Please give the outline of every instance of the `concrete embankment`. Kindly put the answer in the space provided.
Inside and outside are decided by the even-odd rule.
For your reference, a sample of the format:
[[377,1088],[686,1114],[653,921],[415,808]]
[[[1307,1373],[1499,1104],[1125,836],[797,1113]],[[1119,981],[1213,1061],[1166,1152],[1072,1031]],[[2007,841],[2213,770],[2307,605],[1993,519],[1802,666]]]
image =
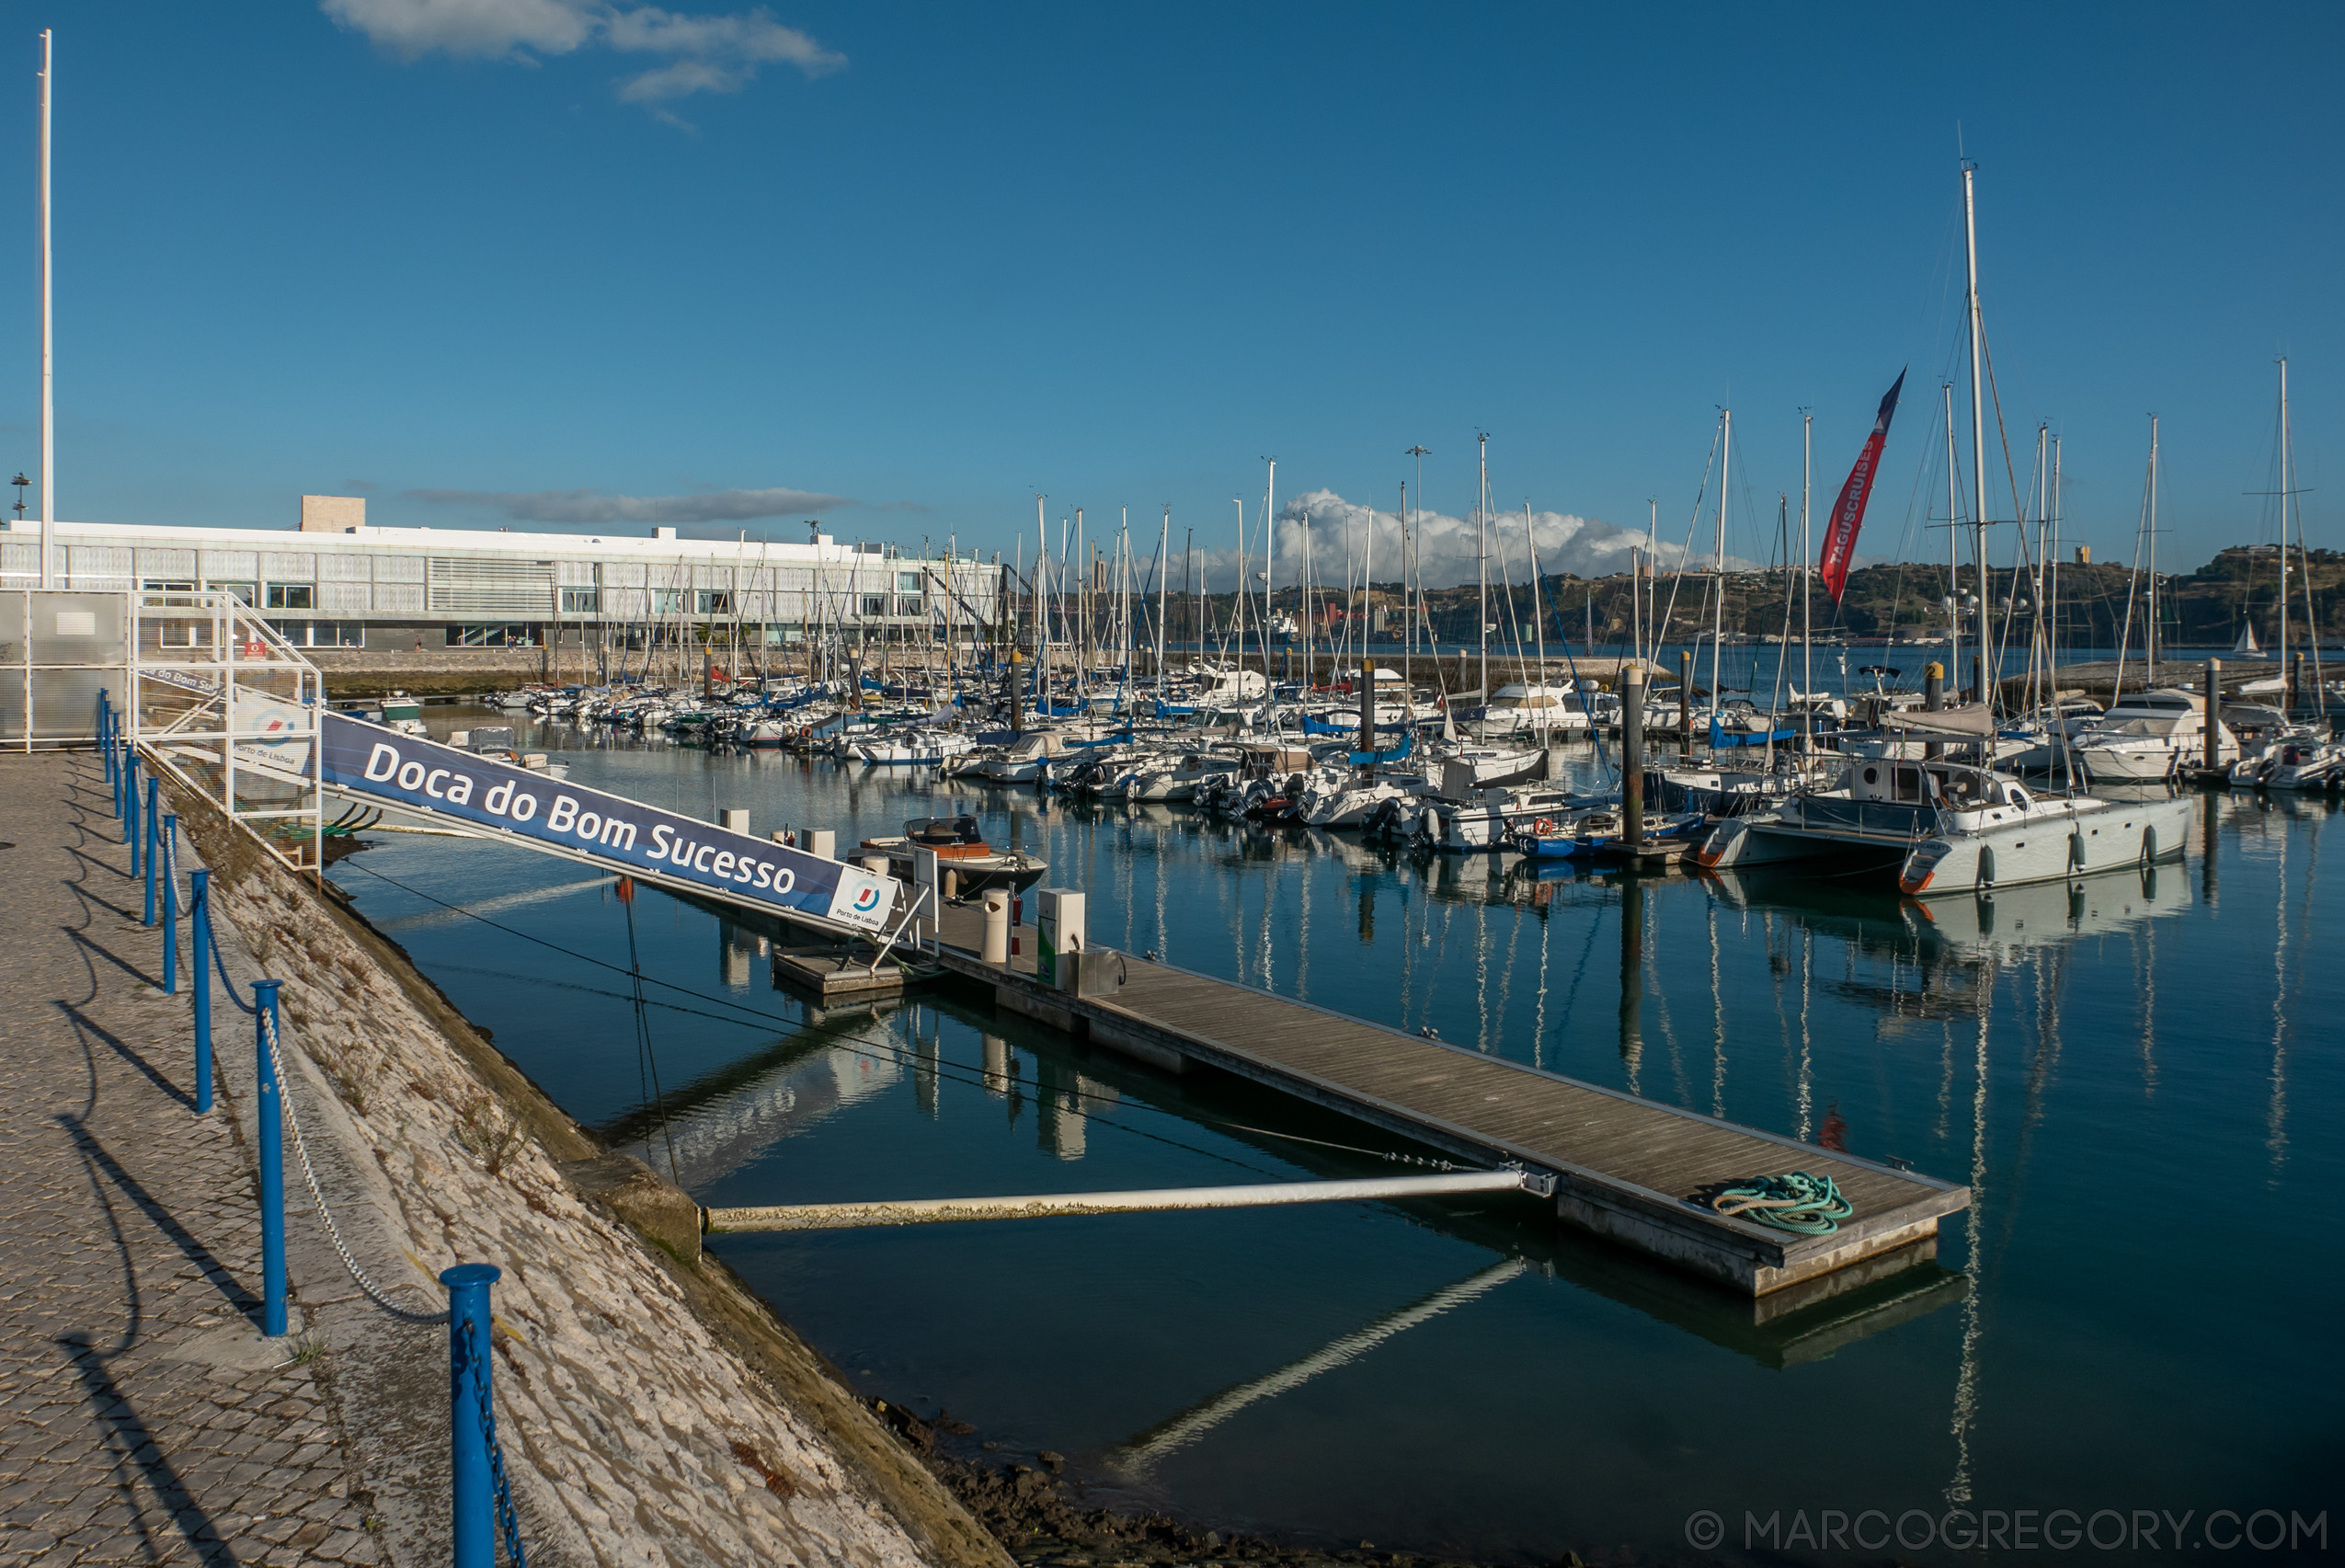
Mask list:
[[[701,1255],[691,1202],[633,1161],[608,1155],[518,1071],[379,933],[230,829],[203,802],[181,800],[178,808],[215,874],[215,910],[281,989],[291,1043],[332,1085],[307,1136],[346,1176],[336,1212],[360,1261],[420,1308],[438,1300],[437,1272],[459,1261],[494,1263],[505,1271],[495,1291],[499,1426],[535,1562],[1006,1566],[1004,1551],[935,1479],[716,1260]],[[352,1366],[344,1425],[381,1491],[408,1491],[414,1436],[373,1429],[367,1370],[383,1364],[390,1327],[370,1327],[367,1304],[350,1300],[328,1354]],[[349,1300],[348,1280],[303,1269],[296,1257],[296,1289]]]

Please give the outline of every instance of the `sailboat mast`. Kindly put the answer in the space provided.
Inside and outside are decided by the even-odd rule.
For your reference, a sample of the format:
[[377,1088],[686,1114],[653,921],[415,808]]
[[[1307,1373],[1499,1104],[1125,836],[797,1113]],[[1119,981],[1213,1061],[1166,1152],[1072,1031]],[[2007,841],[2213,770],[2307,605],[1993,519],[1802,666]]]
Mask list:
[[1649,524],[1644,570],[1653,586],[1650,589],[1642,587],[1645,578],[1633,578],[1642,591],[1641,608],[1637,635],[1640,658],[1652,658],[1657,664],[1661,627],[1652,614],[1653,596],[1657,594],[1658,578],[1655,557],[1657,547],[1657,498],[1649,498]]
[[1952,674],[1958,692],[1961,682],[1961,592],[1959,584],[1957,532],[1959,525],[1957,450],[1950,380],[1941,385],[1946,441],[1949,566],[1947,605],[1950,616],[1950,646],[1947,670]]
[[1534,702],[1538,704],[1539,742],[1543,749],[1551,743],[1550,727],[1551,715],[1549,709],[1544,658],[1544,620],[1541,606],[1541,579],[1530,505],[1527,498],[1525,504],[1526,540],[1531,577],[1531,612],[1535,624],[1535,643],[1537,664]]
[[1489,624],[1487,571],[1487,434],[1479,433],[1478,443],[1481,453],[1476,509],[1478,582],[1478,632],[1480,657],[1481,702],[1487,705],[1490,696],[1487,646]]
[[1156,644],[1155,671],[1160,703],[1164,690],[1164,665],[1169,609],[1169,538],[1170,507],[1168,503],[1164,508],[1160,541],[1160,567],[1159,575],[1160,595]]
[[[1407,481],[1400,483],[1400,499],[1396,518],[1401,532],[1401,601],[1405,614],[1409,598],[1409,535],[1408,518],[1409,492]],[[1404,627],[1403,637],[1404,658],[1403,686],[1403,703],[1409,722],[1413,723],[1408,653],[1411,628]]]
[[2151,414],[2152,436],[2149,467],[2149,491],[2147,509],[2147,626],[2145,639],[2146,675],[2145,690],[2155,689],[2157,681],[2158,618],[2156,551],[2157,523],[2157,492],[2159,474],[2159,416]]
[[1269,459],[1265,496],[1264,597],[1261,618],[1258,622],[1258,644],[1261,649],[1265,687],[1264,728],[1270,727],[1276,715],[1267,644],[1273,592],[1275,587],[1275,459]]
[[2063,516],[2061,448],[2061,438],[2052,438],[2050,487],[2044,522],[2049,533],[2047,542],[2048,567],[2046,578],[2046,627],[2047,647],[2046,686],[2050,704],[2055,710],[2058,700],[2057,655],[2059,623],[2058,577],[2059,571],[2059,525]]
[[1308,704],[1313,684],[1313,665],[1310,594],[1313,568],[1313,532],[1307,514],[1302,521],[1303,533],[1303,562],[1298,587],[1297,622],[1304,665],[1302,687],[1303,700]]
[[1980,633],[1973,654],[1979,701],[1991,704],[1985,629],[1987,624],[1989,589],[1984,535],[1985,522],[1984,429],[1983,326],[1979,295],[1974,200],[1974,167],[1967,165],[1962,169],[1968,287],[1968,326],[1971,390],[1974,566],[1977,574]]
[[1722,625],[1725,547],[1730,491],[1732,425],[1731,409],[1722,410],[1722,452],[1714,567],[1712,673],[1710,696],[1713,725],[1717,722],[1722,691]]
[[[2284,712],[2293,712],[2297,692],[2289,684],[2288,633],[2289,547],[2288,528],[2291,455],[2287,439],[2287,369],[2285,357],[2279,359],[2279,383],[2282,431],[2280,446],[2279,612],[2277,658],[2283,692],[2282,705]],[[2309,564],[2307,560],[2307,582],[2309,578]]]
[[[2302,577],[2307,620],[2306,644],[2313,666],[2313,684],[2316,710],[2325,719],[2327,712],[2325,679],[2320,661],[2319,629],[2311,580],[2309,557],[2304,533],[2301,503],[2294,503],[2297,534],[2297,549],[2305,567]],[[2283,558],[2287,548],[2287,521],[2294,496],[2292,433],[2286,384],[2286,359],[2280,360],[2281,380],[2282,526],[2281,541]]]
[[1812,414],[1802,413],[1802,499],[1800,532],[1803,670],[1802,683],[1806,701],[1813,702],[1814,692],[1813,670],[1812,624],[1811,492],[1812,485]]

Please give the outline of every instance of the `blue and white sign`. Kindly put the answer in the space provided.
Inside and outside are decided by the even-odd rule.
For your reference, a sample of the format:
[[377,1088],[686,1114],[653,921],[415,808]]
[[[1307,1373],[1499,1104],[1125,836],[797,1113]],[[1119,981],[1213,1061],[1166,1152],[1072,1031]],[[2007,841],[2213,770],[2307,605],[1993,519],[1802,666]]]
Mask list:
[[895,881],[854,866],[711,826],[702,821],[334,713],[320,715],[323,779],[327,786],[527,839],[633,872],[698,886],[733,899],[763,903],[782,911],[873,931],[881,930],[895,902]]

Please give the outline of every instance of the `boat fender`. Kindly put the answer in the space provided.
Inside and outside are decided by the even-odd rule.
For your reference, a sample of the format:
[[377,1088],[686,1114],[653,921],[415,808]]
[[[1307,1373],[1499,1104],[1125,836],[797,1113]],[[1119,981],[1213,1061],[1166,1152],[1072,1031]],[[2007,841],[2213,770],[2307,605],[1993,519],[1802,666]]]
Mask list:
[[1440,826],[1438,815],[1435,808],[1428,807],[1421,809],[1417,823],[1418,831],[1426,841],[1437,841],[1440,835]]
[[1983,890],[1991,888],[1996,879],[1996,862],[1992,846],[1982,845],[1979,853],[1977,878],[1978,886]]
[[2081,868],[2086,864],[2087,853],[2084,836],[2080,830],[2072,830],[2069,839],[2069,857],[2072,867]]
[[2158,850],[2156,833],[2154,826],[2145,826],[2141,850],[2141,856],[2144,862],[2155,862],[2157,857]]

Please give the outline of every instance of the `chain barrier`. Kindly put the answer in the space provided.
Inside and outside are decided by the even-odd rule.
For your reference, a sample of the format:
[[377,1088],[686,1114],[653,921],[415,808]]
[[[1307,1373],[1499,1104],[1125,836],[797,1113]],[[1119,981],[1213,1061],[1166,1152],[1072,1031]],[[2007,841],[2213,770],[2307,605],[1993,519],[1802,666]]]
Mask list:
[[479,1344],[477,1323],[468,1319],[463,1325],[460,1340],[468,1368],[491,1473],[496,1522],[513,1568],[526,1568],[526,1557],[517,1515],[509,1485],[489,1391],[487,1367]]
[[[217,939],[218,921],[214,919],[209,933],[212,959],[229,999],[237,1008],[248,1015],[255,1012],[254,1006],[246,1002],[238,993],[238,987],[226,969],[224,956]],[[197,963],[202,962],[202,955],[197,955]]]
[[341,1238],[307,1152],[293,1099],[285,1083],[284,1055],[273,1016],[264,1018],[271,1052],[279,1064],[280,1101],[292,1134],[296,1151],[307,1186],[330,1241],[354,1282],[376,1306],[401,1322],[418,1324],[440,1324],[450,1321],[451,1312],[421,1313],[397,1304],[371,1278]]

